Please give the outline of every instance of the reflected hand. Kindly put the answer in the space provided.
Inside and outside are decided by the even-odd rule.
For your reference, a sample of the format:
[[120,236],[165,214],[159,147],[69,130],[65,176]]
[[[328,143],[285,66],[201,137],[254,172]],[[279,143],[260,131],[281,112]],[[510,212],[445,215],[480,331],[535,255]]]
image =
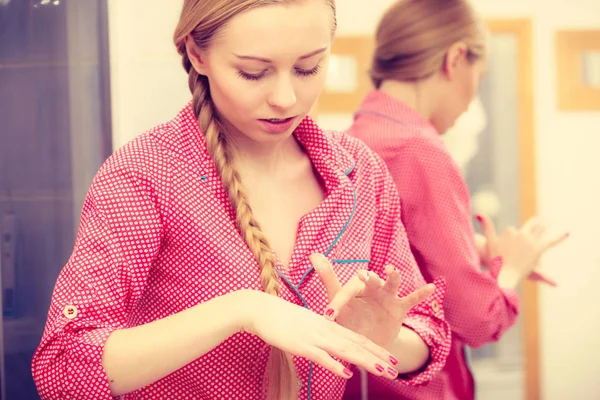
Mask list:
[[476,237],[482,263],[487,264],[494,258],[500,255],[503,259],[504,266],[515,270],[521,278],[527,277],[529,280],[542,282],[554,287],[557,283],[540,271],[540,258],[545,252],[563,242],[569,236],[568,232],[561,234],[549,240],[544,238],[547,227],[540,217],[534,217],[530,219],[518,230],[513,227],[509,227],[498,237],[494,223],[487,216],[478,216],[477,218],[481,225],[484,234],[483,239]]

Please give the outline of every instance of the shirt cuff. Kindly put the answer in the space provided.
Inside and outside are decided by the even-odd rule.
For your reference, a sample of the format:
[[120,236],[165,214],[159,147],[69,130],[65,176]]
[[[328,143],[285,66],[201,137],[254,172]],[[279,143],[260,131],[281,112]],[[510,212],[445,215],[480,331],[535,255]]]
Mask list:
[[503,265],[503,257],[499,256],[494,258],[490,261],[488,268],[488,270],[491,276],[496,280],[497,280],[501,269]]
[[82,302],[73,302],[78,306],[70,305],[65,306],[63,313],[59,314],[55,326],[56,334],[61,337],[65,351],[63,355],[64,359],[62,366],[65,370],[63,375],[66,379],[64,387],[64,395],[69,399],[91,398],[96,399],[114,399],[111,393],[108,377],[102,363],[105,344],[110,334],[118,328],[110,326],[103,326],[96,321],[91,321],[85,317],[86,304]]
[[109,328],[100,328],[85,333],[71,342],[67,348],[68,356],[67,371],[66,375],[69,383],[68,389],[68,393],[78,396],[84,395],[90,398],[101,399],[112,399],[108,377],[102,363],[102,359],[105,343],[108,337],[114,330]]
[[451,338],[451,330],[444,318],[444,312],[443,305],[447,286],[444,278],[438,278],[433,281],[436,287],[435,292],[427,299],[412,309],[403,322],[404,325],[417,333],[427,345],[430,350],[430,357],[427,363],[421,370],[406,374],[399,375],[397,379],[406,384],[412,386],[420,385],[428,383],[437,373],[443,369],[450,350]]

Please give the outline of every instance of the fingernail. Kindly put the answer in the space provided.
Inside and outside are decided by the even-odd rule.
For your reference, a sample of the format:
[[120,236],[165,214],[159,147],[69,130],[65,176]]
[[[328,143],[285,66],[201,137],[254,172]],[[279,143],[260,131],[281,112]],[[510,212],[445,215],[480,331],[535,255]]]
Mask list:
[[480,222],[484,221],[483,220],[482,216],[478,214],[477,216],[476,214],[476,219]]
[[333,309],[330,308],[326,310],[325,315],[328,319],[332,319],[333,316],[335,312]]
[[397,365],[399,361],[398,361],[395,357],[391,356],[389,358],[392,365]]
[[345,368],[344,371],[343,371],[346,376],[351,377],[353,375],[352,371],[351,371],[347,368]]
[[381,373],[384,371],[384,367],[378,364],[376,364],[375,367],[378,372]]
[[391,377],[396,377],[398,375],[398,371],[397,371],[394,369],[390,367],[388,367],[387,371],[389,375],[393,376]]

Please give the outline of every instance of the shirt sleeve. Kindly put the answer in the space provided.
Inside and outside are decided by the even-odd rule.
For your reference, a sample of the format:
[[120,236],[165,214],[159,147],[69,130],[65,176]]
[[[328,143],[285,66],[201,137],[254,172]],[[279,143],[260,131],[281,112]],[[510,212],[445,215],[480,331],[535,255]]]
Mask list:
[[[370,268],[381,276],[385,277],[384,269],[386,265],[391,264],[400,270],[402,281],[399,292],[399,296],[405,296],[426,284],[411,252],[404,226],[401,219],[401,212],[400,201],[397,190],[386,167],[382,160],[378,158],[381,173],[380,180],[377,223],[371,256]],[[436,286],[435,292],[427,299],[410,310],[404,320],[403,325],[415,331],[430,348],[430,360],[422,370],[409,375],[399,377],[399,380],[408,385],[418,385],[427,383],[443,368],[450,349],[451,335],[450,327],[445,320],[443,307],[446,288],[445,281],[441,278],[434,282]]]
[[105,343],[110,333],[115,330],[129,327],[128,317],[143,291],[151,265],[159,250],[162,233],[162,224],[156,198],[149,181],[132,172],[122,171],[101,171],[96,177],[84,203],[79,229],[73,253],[59,275],[54,289],[46,325],[41,342],[34,355],[32,363],[32,373],[41,399],[112,399],[108,379],[101,362]]
[[501,289],[496,281],[501,267],[501,259],[496,259],[487,271],[482,271],[474,237],[470,205],[469,191],[458,167],[441,141],[423,137],[416,137],[407,142],[388,164],[391,173],[400,194],[402,206],[402,217],[413,253],[426,279],[431,281],[444,275],[448,291],[445,301],[446,318],[452,328],[453,335],[469,346],[476,347],[499,339],[503,333],[515,323],[519,308],[519,298],[515,290]]

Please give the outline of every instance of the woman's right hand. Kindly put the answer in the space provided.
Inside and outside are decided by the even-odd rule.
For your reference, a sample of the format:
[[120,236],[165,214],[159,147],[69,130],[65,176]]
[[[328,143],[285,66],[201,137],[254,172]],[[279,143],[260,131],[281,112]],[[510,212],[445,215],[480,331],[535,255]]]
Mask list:
[[352,372],[341,363],[333,358],[333,356],[362,368],[375,375],[391,379],[395,379],[399,373],[391,365],[395,360],[391,354],[365,337],[356,333],[305,308],[294,304],[277,297],[258,291],[247,290],[245,296],[247,300],[244,304],[242,330],[260,337],[263,341],[288,353],[308,359],[318,364],[339,376],[348,379],[352,376]]
[[540,258],[546,251],[564,241],[569,235],[565,233],[550,239],[545,238],[546,227],[540,217],[534,217],[530,219],[518,230],[513,227],[508,227],[499,237],[496,233],[495,226],[489,218],[482,216],[478,216],[486,240],[487,252],[486,258],[490,260],[499,256],[503,258],[503,265],[501,273],[510,282],[509,286],[515,286],[526,277],[535,280],[542,281],[554,286],[555,282],[546,277],[538,270]]

